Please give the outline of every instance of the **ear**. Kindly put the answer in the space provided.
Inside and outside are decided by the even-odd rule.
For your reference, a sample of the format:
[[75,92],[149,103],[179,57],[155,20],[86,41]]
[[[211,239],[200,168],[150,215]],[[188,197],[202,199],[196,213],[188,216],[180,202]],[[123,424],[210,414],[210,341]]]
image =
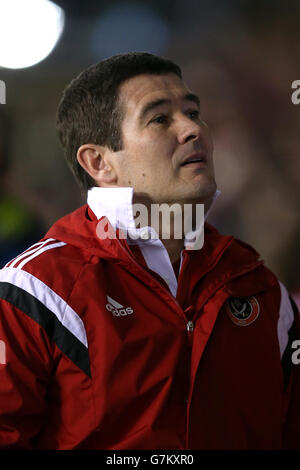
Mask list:
[[79,163],[86,172],[91,176],[98,186],[105,186],[114,185],[117,179],[114,169],[108,160],[108,156],[109,150],[105,147],[100,146],[95,144],[85,144],[80,146],[77,152],[77,159]]

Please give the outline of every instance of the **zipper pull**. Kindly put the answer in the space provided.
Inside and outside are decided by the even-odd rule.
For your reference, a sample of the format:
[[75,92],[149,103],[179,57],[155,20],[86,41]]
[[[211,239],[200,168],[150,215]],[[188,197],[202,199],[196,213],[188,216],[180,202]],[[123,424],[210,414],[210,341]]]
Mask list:
[[192,332],[193,332],[194,326],[193,322],[192,321],[188,321],[187,326],[187,331]]

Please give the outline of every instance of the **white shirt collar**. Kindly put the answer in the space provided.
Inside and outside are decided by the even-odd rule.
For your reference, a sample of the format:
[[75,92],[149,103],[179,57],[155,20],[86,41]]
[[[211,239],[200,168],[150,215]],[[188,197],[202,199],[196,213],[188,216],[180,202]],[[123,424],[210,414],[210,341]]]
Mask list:
[[[127,187],[105,188],[99,187],[93,187],[88,192],[86,201],[98,220],[105,215],[114,229],[119,228],[125,228],[132,237],[137,243],[144,242],[155,242],[158,237],[155,231],[152,227],[148,227],[136,228],[134,220],[132,203],[133,199],[133,187]],[[192,248],[198,238],[202,233],[204,222],[207,218],[213,206],[221,191],[217,190],[214,195],[212,203],[205,215],[203,223],[197,227],[195,231],[191,232],[186,235],[185,244],[185,248]]]
[[94,187],[88,191],[87,199],[87,203],[98,219],[104,216],[106,216],[115,230],[120,224],[130,229],[135,229],[132,205],[133,193],[133,187],[104,188],[100,187]]

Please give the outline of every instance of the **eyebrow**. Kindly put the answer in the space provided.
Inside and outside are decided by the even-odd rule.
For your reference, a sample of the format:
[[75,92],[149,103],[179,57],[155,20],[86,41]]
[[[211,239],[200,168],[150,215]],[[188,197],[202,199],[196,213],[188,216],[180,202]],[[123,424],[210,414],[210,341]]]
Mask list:
[[[146,115],[151,111],[162,105],[171,103],[171,99],[156,99],[158,100],[151,101],[145,105],[143,109],[141,111],[139,120],[141,121],[145,119]],[[192,93],[188,93],[182,97],[183,102],[184,101],[189,101],[195,103],[200,109],[200,100],[198,96]]]

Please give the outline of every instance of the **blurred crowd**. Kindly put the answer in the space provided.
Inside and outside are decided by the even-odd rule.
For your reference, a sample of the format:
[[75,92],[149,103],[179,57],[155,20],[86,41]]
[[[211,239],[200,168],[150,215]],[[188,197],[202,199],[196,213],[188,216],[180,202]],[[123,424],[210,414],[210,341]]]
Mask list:
[[12,147],[13,125],[11,119],[1,107],[0,110],[0,268],[17,255],[39,240],[42,236],[45,229],[43,222],[40,216],[23,203],[22,199],[16,196],[14,191],[10,184],[11,179],[11,155]]
[[[189,87],[201,97],[203,119],[209,124],[213,135],[216,176],[221,195],[208,219],[224,234],[231,234],[254,246],[266,263],[286,285],[300,305],[300,229],[299,208],[300,168],[299,148],[300,105],[294,105],[291,100],[291,83],[300,77],[300,45],[297,21],[292,14],[259,18],[252,14],[248,23],[236,17],[228,24],[213,24],[212,18],[207,22],[181,18],[163,55],[172,59],[182,67],[184,78]],[[62,89],[74,74],[67,71],[58,77],[45,80],[38,91],[34,84],[20,103],[16,100],[12,109],[9,104],[0,106],[0,260],[2,265],[27,245],[36,242],[56,219],[85,202],[64,161],[55,133],[55,111]],[[39,96],[43,96],[42,106]]]

